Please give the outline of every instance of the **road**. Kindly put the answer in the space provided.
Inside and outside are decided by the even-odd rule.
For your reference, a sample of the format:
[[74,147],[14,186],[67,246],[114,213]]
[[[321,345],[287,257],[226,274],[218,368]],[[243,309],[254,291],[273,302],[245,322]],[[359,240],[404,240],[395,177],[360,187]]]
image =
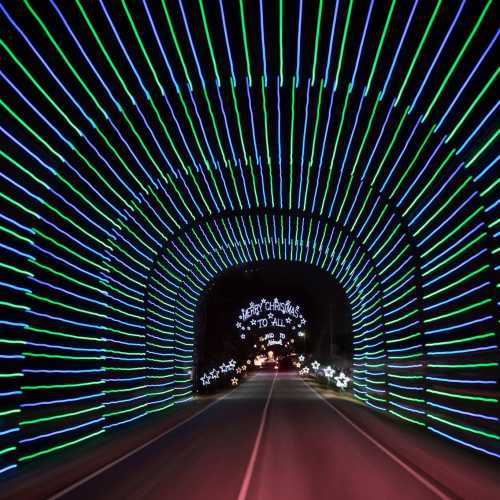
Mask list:
[[425,477],[410,469],[381,447],[365,433],[355,428],[298,377],[290,373],[259,373],[201,414],[141,450],[56,498],[68,500],[112,498],[117,499],[224,500],[330,500],[335,498],[350,499],[423,499],[440,498],[439,492],[447,492],[426,481]]

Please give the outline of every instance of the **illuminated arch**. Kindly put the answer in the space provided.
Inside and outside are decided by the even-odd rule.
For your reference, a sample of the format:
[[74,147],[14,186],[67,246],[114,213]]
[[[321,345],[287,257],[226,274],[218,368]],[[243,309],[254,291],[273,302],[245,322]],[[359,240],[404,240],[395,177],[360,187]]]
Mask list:
[[[362,268],[369,280],[359,285],[366,288],[371,285],[377,274],[365,251],[358,252],[345,250],[342,261],[338,261],[327,244],[333,237],[338,238],[337,246],[341,249],[347,247],[351,249],[355,240],[337,225],[317,218],[286,215],[265,215],[254,217],[250,215],[228,216],[218,218],[191,229],[183,241],[183,235],[170,243],[176,250],[176,259],[168,258],[173,252],[166,249],[157,261],[158,268],[153,269],[150,276],[155,283],[154,288],[161,285],[162,280],[168,281],[171,292],[170,309],[175,316],[178,312],[180,317],[179,334],[186,341],[193,343],[196,302],[206,286],[227,268],[258,261],[275,260],[306,262],[333,274],[341,284],[346,285],[353,312],[363,316],[362,302],[369,306],[369,310],[373,309],[372,303],[381,293],[377,287],[369,297],[361,301],[354,291],[357,285],[355,271],[357,267]],[[283,226],[284,233],[288,234],[288,229],[303,232],[303,225],[311,236],[307,239],[294,241],[272,235],[270,230],[268,235],[266,229],[275,227],[276,219],[288,219],[288,228]],[[242,228],[246,218],[246,227],[254,227],[256,240],[238,240],[236,236],[238,230],[232,231],[236,226]],[[195,242],[206,251],[195,250],[190,251]],[[189,367],[192,359],[186,356],[185,361]],[[227,240],[223,242],[222,235],[226,229]],[[175,282],[165,276],[176,276]],[[183,359],[177,359],[178,364],[183,364]],[[172,328],[175,332],[175,319]],[[171,328],[170,322],[165,328]]]
[[[229,34],[223,0],[208,16],[202,1],[192,13],[145,1],[136,10],[122,2],[123,26],[103,2],[94,8],[52,2],[46,10],[27,2],[18,9],[0,6],[7,34],[0,46],[6,62],[2,78],[2,131],[1,286],[9,295],[0,305],[0,347],[4,368],[0,407],[7,428],[0,430],[0,450],[6,449],[0,472],[162,410],[190,396],[190,386],[182,368],[190,363],[193,335],[193,306],[206,283],[230,266],[262,260],[306,261],[333,274],[347,292],[353,312],[355,359],[355,394],[367,404],[479,451],[497,456],[498,352],[496,286],[498,228],[495,167],[496,68],[491,57],[497,36],[491,2],[472,2],[456,11],[451,25],[438,7],[393,2],[384,6],[384,26],[370,25],[371,12],[355,21],[350,4],[313,13],[308,2],[298,4],[316,23],[298,25],[298,12],[260,10],[260,3],[240,2],[237,23],[243,45]],[[261,31],[264,17],[297,36],[293,48],[277,28],[279,57],[271,57],[270,33]],[[304,60],[300,43],[306,36],[315,41],[312,61]],[[207,48],[211,58],[201,63],[196,52]],[[475,20],[473,26],[455,21],[461,17]],[[143,42],[139,21],[148,40]]]

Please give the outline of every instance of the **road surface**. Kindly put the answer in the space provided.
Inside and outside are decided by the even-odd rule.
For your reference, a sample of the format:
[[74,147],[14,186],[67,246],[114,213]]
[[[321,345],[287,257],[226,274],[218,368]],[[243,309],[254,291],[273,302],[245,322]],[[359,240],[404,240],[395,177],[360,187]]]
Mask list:
[[434,484],[383,449],[367,434],[352,426],[296,375],[289,373],[259,373],[204,412],[138,452],[55,497],[67,500],[112,498],[118,499],[221,500],[265,500],[402,499],[454,498],[447,489]]

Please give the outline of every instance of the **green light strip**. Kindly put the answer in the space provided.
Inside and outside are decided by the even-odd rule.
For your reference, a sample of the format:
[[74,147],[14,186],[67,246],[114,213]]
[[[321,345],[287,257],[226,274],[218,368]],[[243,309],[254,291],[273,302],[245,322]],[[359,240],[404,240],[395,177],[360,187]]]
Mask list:
[[20,462],[24,461],[59,450],[64,448],[69,447],[82,442],[86,440],[90,439],[105,432],[105,429],[100,430],[72,441],[43,450],[32,454],[23,456],[18,459]]

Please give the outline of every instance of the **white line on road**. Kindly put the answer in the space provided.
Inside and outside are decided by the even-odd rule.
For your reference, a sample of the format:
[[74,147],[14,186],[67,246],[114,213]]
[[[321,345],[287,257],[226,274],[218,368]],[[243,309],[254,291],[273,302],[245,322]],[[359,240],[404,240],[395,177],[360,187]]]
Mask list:
[[410,466],[361,428],[342,412],[338,409],[328,400],[322,395],[312,388],[304,381],[302,382],[318,397],[341,417],[345,421],[349,424],[357,431],[411,475],[435,494],[435,495],[444,500],[452,500],[452,498],[428,480],[416,470]]
[[209,404],[197,412],[178,423],[146,442],[115,460],[110,462],[104,466],[84,477],[78,481],[49,497],[47,500],[56,500],[64,496],[118,464],[130,457],[182,426],[205,412],[213,406],[228,397],[238,389],[238,388],[232,390],[228,393]]
[[269,405],[271,400],[273,390],[276,379],[276,373],[275,373],[262,415],[257,435],[254,444],[248,465],[245,472],[244,477],[237,500],[245,500],[247,496],[257,457],[265,425],[267,418]]

